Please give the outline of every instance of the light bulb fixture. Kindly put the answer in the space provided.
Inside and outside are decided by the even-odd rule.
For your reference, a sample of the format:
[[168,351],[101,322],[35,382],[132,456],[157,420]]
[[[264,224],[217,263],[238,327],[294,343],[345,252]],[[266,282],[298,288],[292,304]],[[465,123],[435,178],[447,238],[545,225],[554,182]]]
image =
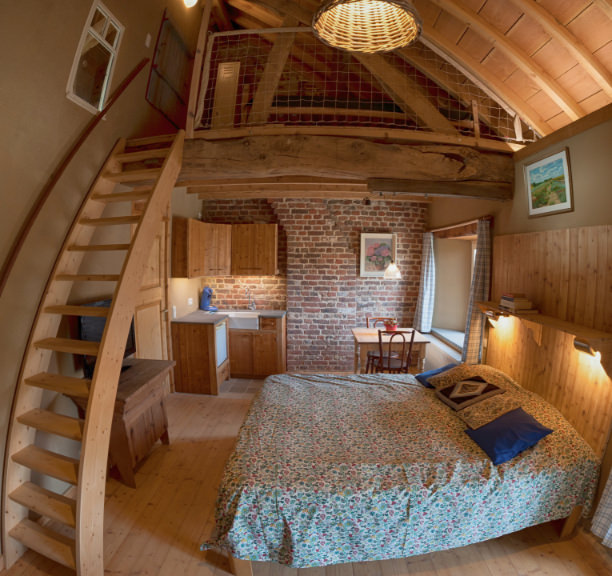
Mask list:
[[384,272],[384,280],[394,280],[402,278],[401,273],[397,265],[392,261],[387,267]]
[[321,41],[330,46],[348,51],[371,53],[391,51],[409,45],[417,40],[422,30],[422,21],[412,3],[407,0],[326,0],[314,15],[312,25],[314,33]]
[[574,348],[579,351],[586,353],[592,356],[596,356],[597,352],[591,347],[589,343],[575,338],[574,341]]
[[187,8],[190,8],[196,5],[198,0],[183,0],[184,4]]

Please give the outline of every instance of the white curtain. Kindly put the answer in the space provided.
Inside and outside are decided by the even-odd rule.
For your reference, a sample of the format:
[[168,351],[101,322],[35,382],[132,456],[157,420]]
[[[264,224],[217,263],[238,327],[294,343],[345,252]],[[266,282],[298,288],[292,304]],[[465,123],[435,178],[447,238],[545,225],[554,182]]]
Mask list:
[[477,241],[475,261],[470,293],[465,332],[464,346],[462,353],[462,362],[469,364],[481,363],[482,355],[482,346],[485,318],[476,305],[480,301],[487,301],[489,297],[491,249],[490,228],[489,220],[479,220],[477,226]]
[[598,506],[594,515],[591,527],[591,531],[597,536],[603,539],[603,544],[608,547],[612,548],[612,472],[608,478],[605,488]]
[[415,326],[418,331],[427,333],[431,331],[434,306],[435,290],[435,263],[433,247],[433,235],[430,231],[423,234],[422,262],[420,282],[420,286],[415,315]]

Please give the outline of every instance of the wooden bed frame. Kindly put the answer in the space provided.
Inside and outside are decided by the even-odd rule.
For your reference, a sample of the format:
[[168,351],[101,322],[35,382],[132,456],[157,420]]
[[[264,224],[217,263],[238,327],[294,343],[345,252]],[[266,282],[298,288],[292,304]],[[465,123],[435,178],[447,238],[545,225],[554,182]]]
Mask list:
[[[595,502],[595,506],[612,466],[612,444],[609,440],[612,427],[612,381],[606,370],[610,370],[612,334],[604,335],[599,360],[574,348],[575,336],[591,329],[599,332],[611,329],[605,314],[588,314],[589,310],[606,311],[606,289],[599,291],[594,295],[587,290],[573,290],[577,284],[606,286],[605,276],[612,249],[606,252],[605,260],[593,266],[593,254],[587,253],[592,247],[607,243],[612,237],[612,225],[496,237],[493,246],[493,265],[492,300],[497,302],[504,291],[525,292],[547,316],[511,317],[503,318],[487,331],[486,363],[505,372],[525,388],[538,394],[558,409],[583,437],[602,461],[599,490]],[[582,506],[576,506],[563,523],[560,538],[571,536],[582,516]],[[251,561],[230,557],[230,566],[234,576],[253,576]],[[589,272],[576,270],[575,261],[592,264]],[[587,316],[593,319],[584,324],[569,322]],[[555,259],[544,247],[556,246]]]

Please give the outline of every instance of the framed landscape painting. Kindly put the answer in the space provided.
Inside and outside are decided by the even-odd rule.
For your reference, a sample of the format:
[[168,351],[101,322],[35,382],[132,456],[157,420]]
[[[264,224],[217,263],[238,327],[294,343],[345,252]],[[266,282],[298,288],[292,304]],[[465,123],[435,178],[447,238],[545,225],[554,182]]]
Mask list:
[[564,149],[541,160],[525,165],[525,171],[526,187],[528,198],[529,217],[543,216],[555,213],[566,212],[573,210],[571,182],[570,173],[568,151]]
[[395,235],[383,233],[361,233],[361,240],[360,263],[360,277],[384,277],[384,272],[387,267],[395,258]]

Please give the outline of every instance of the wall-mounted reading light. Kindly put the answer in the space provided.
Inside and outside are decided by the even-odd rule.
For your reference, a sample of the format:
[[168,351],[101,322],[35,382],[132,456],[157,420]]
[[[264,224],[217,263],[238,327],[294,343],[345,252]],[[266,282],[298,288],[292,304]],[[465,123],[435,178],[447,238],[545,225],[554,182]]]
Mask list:
[[586,353],[592,356],[596,356],[597,352],[591,347],[589,343],[575,338],[574,341],[574,348],[579,351]]
[[191,8],[192,7],[196,4],[198,0],[183,0],[184,3],[187,8]]

